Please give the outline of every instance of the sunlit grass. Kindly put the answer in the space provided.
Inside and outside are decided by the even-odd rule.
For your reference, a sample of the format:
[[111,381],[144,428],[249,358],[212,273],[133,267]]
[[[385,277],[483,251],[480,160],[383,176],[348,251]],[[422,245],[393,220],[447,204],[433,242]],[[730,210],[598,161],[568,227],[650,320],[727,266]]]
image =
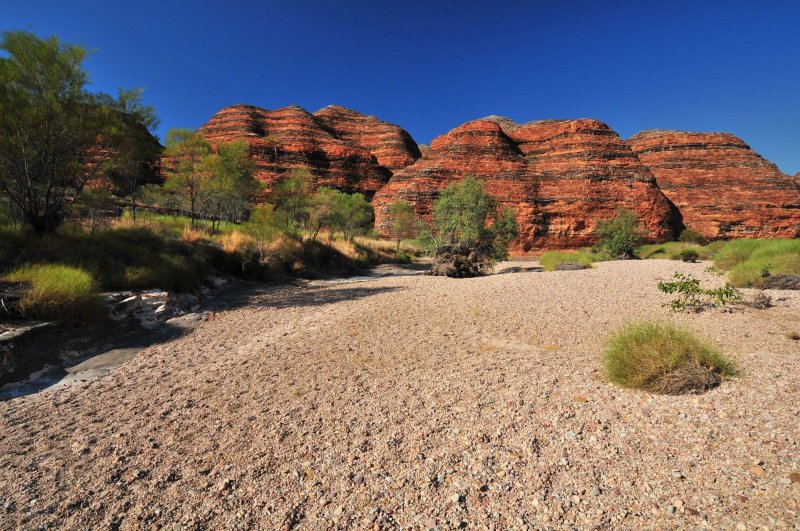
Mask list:
[[5,280],[27,284],[19,304],[22,314],[30,318],[45,319],[59,319],[72,321],[85,322],[100,316],[105,312],[102,298],[98,295],[96,282],[88,271],[82,269],[61,264],[36,264],[21,266],[5,276]]
[[539,259],[539,263],[544,271],[555,271],[559,265],[566,263],[576,263],[584,267],[592,267],[592,264],[597,258],[588,252],[580,251],[569,252],[553,251],[543,253]]
[[671,324],[655,322],[641,322],[627,325],[611,337],[604,352],[604,367],[607,378],[613,383],[624,387],[664,394],[678,394],[704,391],[717,385],[724,379],[736,375],[736,365],[723,355],[716,346],[699,338],[690,330]]

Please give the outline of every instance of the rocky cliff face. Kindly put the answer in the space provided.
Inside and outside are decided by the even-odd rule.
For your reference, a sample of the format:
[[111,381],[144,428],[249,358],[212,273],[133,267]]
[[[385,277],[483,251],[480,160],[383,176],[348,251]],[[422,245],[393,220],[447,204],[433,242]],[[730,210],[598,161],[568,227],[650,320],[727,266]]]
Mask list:
[[251,155],[256,165],[256,177],[268,187],[287,176],[294,169],[309,169],[317,186],[330,186],[349,192],[361,192],[370,197],[390,178],[393,169],[411,163],[418,154],[415,143],[407,133],[398,127],[340,107],[326,107],[316,116],[297,106],[269,110],[247,105],[233,105],[218,112],[199,130],[200,134],[213,144],[241,139],[248,141]]
[[485,181],[487,190],[504,206],[515,210],[521,234],[513,249],[517,251],[526,251],[536,248],[565,248],[594,244],[597,221],[613,216],[619,206],[637,212],[651,240],[666,238],[672,234],[672,211],[668,202],[658,188],[652,175],[639,161],[626,144],[606,124],[593,120],[550,120],[518,125],[506,118],[492,116],[467,123],[433,140],[427,153],[413,165],[397,172],[375,197],[376,225],[386,231],[388,207],[395,200],[402,199],[412,203],[420,216],[430,219],[432,204],[443,188],[467,175],[473,175]]
[[633,135],[628,141],[632,149],[655,176],[661,189],[680,211],[683,225],[713,238],[800,237],[800,187],[774,165],[753,151],[740,139],[727,133],[697,133],[677,131],[651,130]]
[[336,133],[339,138],[357,145],[366,150],[376,157],[378,164],[391,171],[395,172],[414,163],[421,156],[419,148],[409,133],[398,126],[382,121],[372,115],[365,115],[337,105],[330,105],[314,113],[315,117]]

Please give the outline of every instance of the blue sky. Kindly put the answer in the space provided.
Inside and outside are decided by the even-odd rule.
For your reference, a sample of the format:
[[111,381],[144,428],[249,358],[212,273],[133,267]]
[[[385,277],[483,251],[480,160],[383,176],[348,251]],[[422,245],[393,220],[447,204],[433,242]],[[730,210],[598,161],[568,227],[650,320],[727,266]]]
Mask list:
[[312,111],[335,102],[404,126],[421,144],[470,119],[492,114],[505,115],[522,122],[538,119],[592,117],[606,122],[625,138],[642,129],[657,128],[733,132],[789,174],[800,171],[800,1],[578,1],[527,2],[419,1],[190,1],[0,0],[0,29],[30,29],[41,35],[57,34],[65,41],[82,43],[97,51],[87,62],[96,89],[112,92],[118,87],[145,86],[147,102],[155,105],[162,121],[160,136],[170,127],[200,127],[216,110],[236,102],[273,108],[296,103]]

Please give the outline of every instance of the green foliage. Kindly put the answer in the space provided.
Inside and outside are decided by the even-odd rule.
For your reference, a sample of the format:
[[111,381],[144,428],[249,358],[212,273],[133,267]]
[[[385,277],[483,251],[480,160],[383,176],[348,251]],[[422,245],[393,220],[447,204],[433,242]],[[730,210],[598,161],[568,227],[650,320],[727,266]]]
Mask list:
[[434,205],[435,222],[439,233],[446,243],[459,244],[470,246],[487,239],[487,220],[496,214],[497,208],[496,201],[490,196],[485,191],[483,182],[473,177],[467,177],[459,183],[453,184],[445,188]]
[[800,275],[800,239],[786,240],[755,240],[735,240],[725,243],[715,257],[715,265],[720,268],[730,270],[730,282],[736,287],[762,287],[766,279],[771,275],[782,274]]
[[[134,151],[135,142],[125,147],[125,141],[136,128],[147,130],[157,122],[152,108],[142,105],[130,91],[121,91],[119,100],[103,94],[92,94],[87,91],[88,75],[82,65],[89,53],[85,47],[62,43],[55,37],[40,39],[29,31],[3,32],[0,48],[5,54],[0,59],[0,189],[19,209],[25,222],[39,234],[51,232],[63,222],[66,207],[81,194],[87,181],[103,175],[111,160],[122,151]],[[109,149],[90,151],[98,142],[99,138]]]
[[28,283],[20,302],[20,310],[26,317],[40,319],[54,319],[83,322],[102,316],[105,310],[102,298],[98,295],[95,282],[89,272],[82,269],[61,264],[38,264],[19,267],[4,277],[6,281]]
[[257,240],[263,242],[270,242],[277,238],[282,232],[283,228],[278,222],[275,217],[272,205],[266,204],[254,208],[251,212],[249,219],[242,227],[243,231]]
[[419,230],[419,223],[414,214],[414,209],[412,205],[403,200],[398,200],[389,205],[388,211],[389,233],[396,241],[398,251],[402,240],[415,238]]
[[699,254],[697,250],[690,248],[686,248],[688,249],[683,249],[680,253],[680,259],[684,262],[696,262],[699,258]]
[[741,292],[730,286],[726,286],[714,289],[701,288],[700,280],[689,274],[684,274],[676,272],[671,281],[659,281],[658,288],[661,292],[669,294],[678,294],[678,297],[667,303],[673,311],[694,310],[701,310],[708,306],[719,307],[742,300]]
[[343,220],[340,228],[345,240],[352,242],[355,236],[364,235],[368,234],[372,228],[374,223],[374,211],[372,206],[361,193],[355,193],[353,194],[342,194],[340,205]]
[[312,176],[308,170],[293,170],[288,178],[274,185],[266,200],[273,205],[275,214],[294,236],[300,237],[302,229],[307,226],[312,206],[313,187]]
[[312,234],[312,240],[316,240],[317,236],[322,229],[327,229],[329,237],[329,242],[332,241],[336,232],[341,232],[345,240],[351,242],[357,236],[366,234],[372,229],[374,216],[372,207],[363,194],[348,194],[329,187],[321,187],[312,198],[308,224]]
[[612,219],[598,221],[596,232],[598,237],[597,247],[605,251],[614,258],[635,258],[635,250],[641,244],[643,237],[639,221],[634,212],[620,208]]
[[249,155],[249,146],[244,140],[238,140],[227,144],[220,144],[217,148],[217,153],[208,155],[203,162],[207,177],[201,183],[201,210],[205,218],[212,221],[212,234],[216,233],[220,222],[224,220],[229,221],[241,221],[248,209],[248,201],[261,187],[254,177],[254,164]]
[[708,242],[708,238],[707,238],[697,231],[687,228],[681,232],[678,241],[686,243],[692,243],[700,245],[706,245]]
[[172,194],[178,201],[177,205],[190,216],[192,228],[194,228],[200,211],[204,182],[209,178],[208,158],[212,155],[211,146],[206,140],[194,131],[186,129],[170,129],[167,134],[165,149],[165,155],[174,161],[174,166],[169,173],[164,186],[165,192]]
[[312,204],[309,216],[309,228],[312,232],[312,240],[316,240],[319,233],[322,229],[327,229],[330,242],[334,237],[335,231],[344,224],[343,202],[341,197],[342,193],[335,189],[328,187],[321,187],[314,195],[312,199]]
[[490,247],[490,260],[497,261],[507,258],[509,244],[519,233],[517,224],[513,211],[506,209],[499,211],[497,201],[486,193],[483,182],[469,175],[461,181],[445,188],[434,205],[434,223],[436,232],[429,236],[433,245],[457,245],[476,248]]
[[690,330],[669,324],[653,322],[643,322],[628,325],[612,336],[606,345],[603,362],[606,376],[611,382],[624,387],[665,394],[678,394],[704,391],[719,384],[722,379],[736,376],[736,365],[721,353],[717,347],[698,338]]
[[576,263],[584,267],[591,267],[596,258],[591,254],[583,251],[567,252],[550,251],[543,253],[539,259],[539,263],[545,271],[555,271],[559,265],[566,263]]

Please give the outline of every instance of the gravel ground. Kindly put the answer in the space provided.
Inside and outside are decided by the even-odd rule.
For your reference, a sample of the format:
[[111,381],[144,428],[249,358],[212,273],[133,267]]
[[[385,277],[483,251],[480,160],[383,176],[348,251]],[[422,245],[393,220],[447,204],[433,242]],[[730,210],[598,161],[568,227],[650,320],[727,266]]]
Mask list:
[[[776,308],[675,316],[661,305],[668,299],[655,286],[678,270],[720,283],[703,265],[653,260],[603,263],[593,270],[545,273],[527,272],[461,280],[420,276],[395,277],[327,286],[280,286],[254,296],[252,304],[220,313],[187,336],[150,348],[100,380],[0,403],[0,527],[123,528],[416,528],[572,529],[671,528],[800,528],[800,343],[786,336],[800,329],[800,292],[773,292]],[[743,376],[701,396],[657,397],[605,384],[598,369],[603,341],[612,329],[634,318],[674,318],[720,344],[741,365]]]

